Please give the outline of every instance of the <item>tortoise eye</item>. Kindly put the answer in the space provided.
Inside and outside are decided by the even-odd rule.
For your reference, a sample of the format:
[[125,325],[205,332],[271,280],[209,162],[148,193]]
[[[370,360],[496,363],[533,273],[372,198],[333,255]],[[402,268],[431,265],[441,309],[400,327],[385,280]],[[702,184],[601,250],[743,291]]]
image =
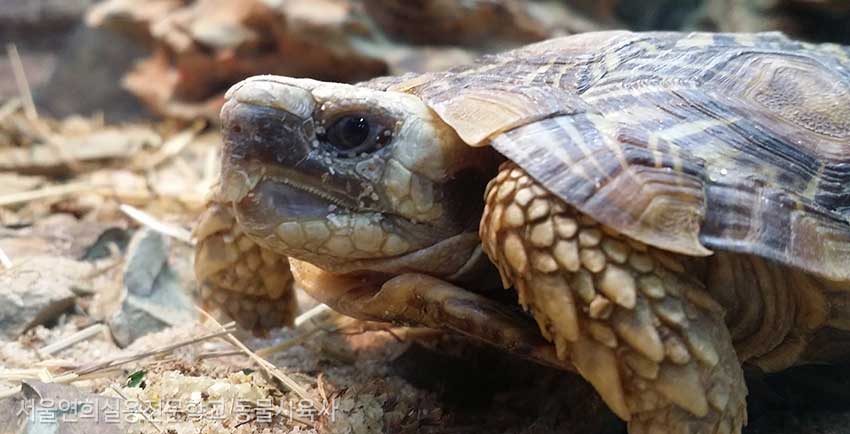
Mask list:
[[326,131],[326,141],[340,151],[347,154],[361,152],[369,150],[373,141],[372,128],[369,121],[366,117],[358,115],[347,115],[336,120]]

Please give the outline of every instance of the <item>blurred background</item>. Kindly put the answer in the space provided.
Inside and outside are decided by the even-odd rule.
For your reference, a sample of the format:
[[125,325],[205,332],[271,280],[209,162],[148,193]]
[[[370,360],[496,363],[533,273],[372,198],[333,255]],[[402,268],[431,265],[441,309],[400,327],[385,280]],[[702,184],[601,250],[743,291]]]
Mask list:
[[[805,40],[844,43],[850,41],[850,2],[841,0],[421,0],[53,0],[0,0],[0,40],[16,44],[38,108],[54,116],[103,112],[107,120],[122,120],[151,115],[188,119],[199,117],[214,118],[222,91],[243,77],[263,73],[313,77],[326,80],[354,82],[381,75],[439,69],[466,62],[480,53],[508,48],[556,36],[601,29],[622,28],[637,30],[700,30],[733,32],[780,31]],[[0,86],[0,99],[18,95],[8,57],[0,61]]]
[[[382,75],[439,70],[470,62],[477,56],[558,36],[607,29],[750,32],[782,31],[798,40],[850,44],[850,1],[838,0],[25,0],[0,0],[0,247],[0,433],[18,432],[20,400],[34,396],[128,396],[140,399],[206,399],[213,397],[268,399],[280,408],[309,401],[315,413],[278,413],[272,422],[221,420],[189,421],[185,414],[168,432],[301,432],[344,433],[411,432],[624,434],[624,428],[583,381],[446,335],[345,319],[312,309],[316,303],[303,296],[300,326],[259,338],[233,331],[242,341],[222,340],[222,330],[199,322],[191,226],[204,207],[206,193],[216,180],[220,139],[216,124],[224,91],[235,82],[254,74],[278,74],[354,83]],[[845,368],[803,368],[771,378],[750,372],[750,433],[801,433],[847,434],[850,426],[850,383]],[[75,433],[166,432],[155,423],[132,426],[90,426]],[[272,363],[260,366],[248,347]]]

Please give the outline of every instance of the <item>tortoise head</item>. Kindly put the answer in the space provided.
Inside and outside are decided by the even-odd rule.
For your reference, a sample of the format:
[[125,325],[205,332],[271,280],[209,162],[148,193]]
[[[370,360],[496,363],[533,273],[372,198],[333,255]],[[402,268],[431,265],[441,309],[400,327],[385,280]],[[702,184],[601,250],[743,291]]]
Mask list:
[[335,272],[408,270],[441,274],[457,272],[477,248],[477,230],[485,185],[496,170],[497,160],[491,149],[469,147],[417,96],[399,92],[387,92],[358,86],[272,76],[258,76],[244,81],[230,88],[221,114],[224,142],[219,200],[231,204],[242,229],[266,248]]

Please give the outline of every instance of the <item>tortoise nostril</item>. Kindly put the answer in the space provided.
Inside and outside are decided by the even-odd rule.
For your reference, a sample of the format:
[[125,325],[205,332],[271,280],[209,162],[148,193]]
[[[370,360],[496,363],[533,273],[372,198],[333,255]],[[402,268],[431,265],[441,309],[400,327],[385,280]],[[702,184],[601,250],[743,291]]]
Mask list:
[[230,129],[235,133],[240,133],[242,132],[242,128],[240,124],[236,124]]

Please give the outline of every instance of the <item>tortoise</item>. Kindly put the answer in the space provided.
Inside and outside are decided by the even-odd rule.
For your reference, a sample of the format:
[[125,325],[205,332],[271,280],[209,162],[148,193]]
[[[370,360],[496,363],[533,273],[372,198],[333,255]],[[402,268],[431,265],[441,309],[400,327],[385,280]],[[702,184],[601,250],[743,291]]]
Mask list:
[[[473,64],[442,72],[381,78],[354,85],[274,76],[251,77],[229,89],[222,111],[223,150],[221,178],[197,227],[196,269],[205,299],[221,307],[245,326],[257,330],[288,324],[294,314],[294,282],[336,310],[360,318],[440,328],[466,334],[542,363],[579,372],[634,434],[740,433],[747,420],[742,362],[772,373],[798,364],[850,360],[850,48],[796,42],[779,33],[735,34],[606,31],[567,36],[482,58]],[[514,288],[520,310],[490,289]]]

